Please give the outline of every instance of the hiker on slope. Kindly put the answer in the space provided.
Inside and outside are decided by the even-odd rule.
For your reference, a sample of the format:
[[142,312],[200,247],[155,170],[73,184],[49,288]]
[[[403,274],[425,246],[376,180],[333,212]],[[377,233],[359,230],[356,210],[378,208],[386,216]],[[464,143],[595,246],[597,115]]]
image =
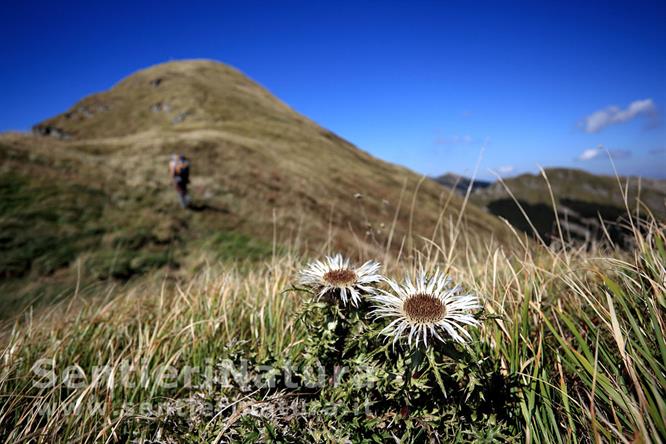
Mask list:
[[189,183],[189,171],[190,165],[189,161],[185,156],[173,154],[169,163],[169,172],[179,197],[180,204],[182,208],[187,208],[189,205],[191,200],[187,190],[187,187]]

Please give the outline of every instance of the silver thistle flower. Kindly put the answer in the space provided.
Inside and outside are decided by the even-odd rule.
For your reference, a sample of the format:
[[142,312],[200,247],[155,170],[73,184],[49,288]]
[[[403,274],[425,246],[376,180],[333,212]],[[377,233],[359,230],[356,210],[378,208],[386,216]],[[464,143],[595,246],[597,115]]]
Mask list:
[[317,293],[317,298],[329,294],[336,294],[345,306],[349,301],[353,306],[357,306],[361,299],[362,294],[373,295],[376,291],[374,285],[382,280],[382,276],[378,273],[381,266],[378,262],[368,261],[359,267],[352,267],[349,260],[338,254],[334,256],[328,256],[322,261],[314,261],[301,271],[299,283],[309,287]]
[[378,318],[388,318],[393,320],[381,331],[385,335],[394,337],[393,344],[406,333],[410,347],[414,340],[417,347],[421,339],[426,347],[429,336],[444,341],[443,332],[456,342],[463,343],[472,338],[464,326],[477,326],[481,323],[468,312],[481,308],[478,298],[471,294],[461,294],[462,288],[458,285],[451,287],[451,279],[437,270],[431,277],[421,270],[414,284],[408,277],[402,285],[390,279],[385,279],[391,291],[382,290],[371,298],[376,303],[372,314]]

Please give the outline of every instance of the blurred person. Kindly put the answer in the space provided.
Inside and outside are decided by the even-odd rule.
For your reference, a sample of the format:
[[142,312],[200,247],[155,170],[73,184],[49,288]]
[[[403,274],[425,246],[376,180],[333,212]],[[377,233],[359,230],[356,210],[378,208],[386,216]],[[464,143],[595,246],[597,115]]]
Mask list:
[[189,183],[190,162],[183,154],[173,154],[169,163],[169,172],[179,197],[179,201],[182,208],[187,208],[191,201],[187,188]]

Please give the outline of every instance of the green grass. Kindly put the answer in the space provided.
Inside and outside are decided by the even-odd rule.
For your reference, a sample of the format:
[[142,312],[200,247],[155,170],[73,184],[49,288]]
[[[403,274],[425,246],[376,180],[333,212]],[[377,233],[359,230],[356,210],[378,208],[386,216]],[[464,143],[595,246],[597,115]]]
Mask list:
[[67,265],[76,258],[78,252],[92,248],[98,243],[100,231],[99,222],[103,209],[105,198],[104,194],[98,191],[70,185],[59,184],[51,185],[36,185],[24,176],[16,174],[3,174],[0,179],[0,247],[3,251],[0,261],[0,269],[5,277],[21,277],[33,271],[37,274],[47,274]]
[[231,232],[223,232],[212,235],[203,242],[201,248],[212,252],[216,260],[225,261],[244,259],[254,261],[269,258],[273,253],[273,249],[272,245],[257,239],[242,234]]
[[148,193],[127,197],[122,207],[113,203],[112,195],[100,189],[69,182],[14,172],[0,176],[0,274],[0,318],[10,318],[27,307],[39,308],[61,300],[61,296],[79,286],[92,284],[99,281],[124,282],[165,267],[174,269],[191,266],[201,251],[212,252],[210,261],[257,261],[272,255],[272,245],[248,235],[212,226],[201,226],[194,215],[188,218],[175,205],[171,214],[159,214],[160,204]]

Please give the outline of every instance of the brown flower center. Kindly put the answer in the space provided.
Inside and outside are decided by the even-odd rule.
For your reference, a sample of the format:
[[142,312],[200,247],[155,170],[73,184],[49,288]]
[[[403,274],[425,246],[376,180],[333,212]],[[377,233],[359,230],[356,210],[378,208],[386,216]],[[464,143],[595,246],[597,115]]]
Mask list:
[[435,322],[441,320],[446,314],[446,306],[437,298],[428,294],[418,294],[409,297],[404,303],[403,308],[410,320],[417,322]]
[[357,279],[356,273],[354,271],[347,269],[341,269],[337,270],[331,270],[324,274],[323,279],[328,283],[334,286],[346,286],[355,283]]

